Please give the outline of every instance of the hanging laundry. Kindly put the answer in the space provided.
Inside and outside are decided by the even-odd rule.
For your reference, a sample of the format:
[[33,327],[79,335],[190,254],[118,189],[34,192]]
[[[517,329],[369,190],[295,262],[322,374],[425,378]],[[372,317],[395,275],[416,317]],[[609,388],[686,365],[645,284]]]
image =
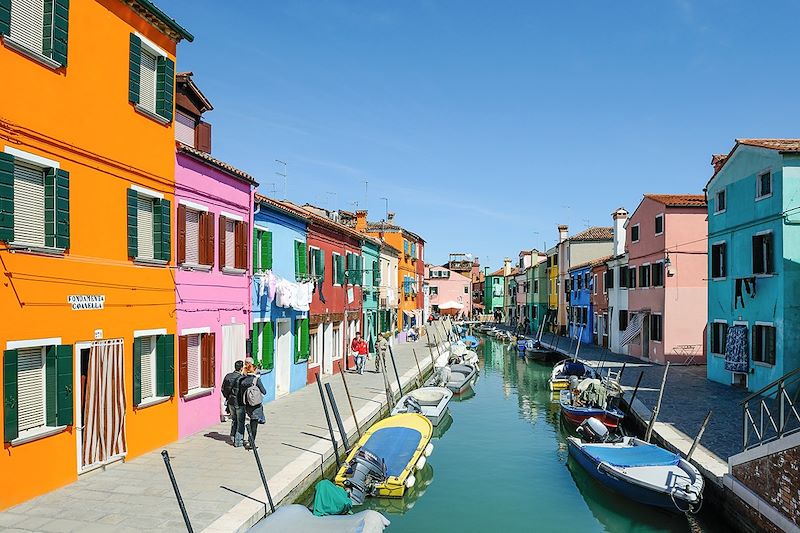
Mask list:
[[319,294],[319,298],[322,303],[326,303],[326,301],[325,297],[323,293],[324,282],[318,282],[317,286]]
[[275,302],[277,306],[287,308],[292,307],[294,293],[295,291],[294,284],[284,279],[280,279],[276,284],[276,293]]
[[300,311],[309,311],[310,297],[311,293],[309,289],[313,289],[313,284],[310,282],[299,283],[293,284],[292,291],[292,303],[291,307],[295,310]]
[[756,297],[756,279],[753,275],[753,277],[745,278],[743,279],[744,283],[744,289],[747,294],[750,295],[751,299]]
[[276,287],[278,282],[280,278],[276,275],[270,270],[265,270],[262,274],[264,281],[264,289],[267,295],[267,304],[271,304],[276,296]]
[[743,279],[738,277],[735,281],[735,294],[734,309],[737,309],[740,301],[742,308],[744,308],[743,291],[742,292],[743,284]]
[[748,330],[747,326],[741,325],[734,325],[728,329],[725,348],[725,369],[735,372],[746,373],[749,371],[749,359]]

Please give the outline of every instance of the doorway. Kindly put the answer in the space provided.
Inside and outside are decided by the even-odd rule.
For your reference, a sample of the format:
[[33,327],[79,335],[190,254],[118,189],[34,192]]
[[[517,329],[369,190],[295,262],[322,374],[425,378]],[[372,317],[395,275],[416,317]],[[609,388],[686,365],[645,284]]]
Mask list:
[[[246,342],[247,332],[244,324],[230,324],[221,326],[222,334],[222,364],[221,375],[223,377],[229,373],[234,371],[234,365],[236,360],[244,360],[246,353]],[[227,415],[225,404],[225,399],[220,394],[220,414],[221,420],[225,419]]]
[[[284,395],[290,392],[290,381],[292,361],[292,337],[290,333],[291,329],[291,319],[278,319],[276,322],[276,337],[275,378],[276,387],[275,394],[276,398]],[[294,340],[299,343],[299,338]]]
[[650,331],[650,314],[644,314],[642,321],[641,335],[642,341],[642,357],[649,360],[649,353]]

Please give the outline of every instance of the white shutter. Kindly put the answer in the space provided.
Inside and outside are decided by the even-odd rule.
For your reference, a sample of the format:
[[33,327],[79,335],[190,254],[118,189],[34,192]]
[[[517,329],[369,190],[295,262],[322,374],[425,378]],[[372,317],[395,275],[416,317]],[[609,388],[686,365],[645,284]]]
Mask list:
[[175,126],[175,132],[176,140],[193,147],[195,146],[195,120],[191,117],[178,111],[175,116],[176,117]]
[[143,401],[155,396],[155,339],[151,336],[146,337],[142,337],[141,344],[142,348],[141,361],[141,398]]
[[14,168],[14,243],[41,247],[45,246],[44,181],[44,174],[41,168],[24,164],[16,161]]
[[201,361],[200,335],[196,334],[187,336],[188,346],[188,390],[198,389],[201,385],[200,373]]
[[199,264],[199,212],[188,209],[186,211],[186,220],[185,229],[186,233],[185,246],[185,259],[187,263]]
[[156,105],[156,57],[145,49],[143,48],[141,53],[140,74],[140,85],[139,104],[146,109],[155,113]]
[[18,414],[19,432],[45,425],[45,382],[44,349],[40,347],[18,349],[18,398],[19,406]]
[[226,220],[225,237],[225,266],[231,267],[231,268],[235,266],[235,233],[234,229],[235,225],[235,221],[231,220]]
[[153,219],[153,203],[152,199],[138,195],[137,216],[138,234],[137,238],[138,246],[138,258],[154,259],[154,242]]
[[11,3],[11,20],[10,35],[13,39],[31,49],[41,54],[43,53],[44,14],[44,0],[13,0]]

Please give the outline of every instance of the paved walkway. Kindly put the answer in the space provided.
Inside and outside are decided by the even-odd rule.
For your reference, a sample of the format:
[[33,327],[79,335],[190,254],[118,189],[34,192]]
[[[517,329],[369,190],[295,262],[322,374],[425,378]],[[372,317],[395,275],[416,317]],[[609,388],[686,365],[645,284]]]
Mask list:
[[[159,449],[128,462],[113,465],[106,470],[81,476],[77,482],[0,513],[0,531],[113,531],[117,533],[140,531],[186,531]],[[230,426],[227,422],[165,446],[169,452],[173,468],[195,531],[229,532],[243,530],[264,515],[264,505],[219,487],[225,486],[266,502],[266,497],[252,453],[230,445],[227,438]],[[288,496],[290,501],[318,478],[325,463],[332,464],[333,451],[316,384],[312,385],[265,405],[267,424],[261,427],[258,434],[259,453],[268,477],[270,490],[276,505]],[[347,373],[346,377],[360,425],[364,426],[385,408],[386,398],[382,374],[372,372],[374,365],[371,360],[364,375]],[[395,345],[394,351],[402,384],[405,389],[418,375],[412,349],[416,350],[424,371],[431,366],[431,357],[426,342]],[[356,432],[340,374],[324,379],[331,384],[351,443]],[[396,380],[390,366],[393,391],[397,390]],[[334,428],[336,439],[341,443],[340,434]]]

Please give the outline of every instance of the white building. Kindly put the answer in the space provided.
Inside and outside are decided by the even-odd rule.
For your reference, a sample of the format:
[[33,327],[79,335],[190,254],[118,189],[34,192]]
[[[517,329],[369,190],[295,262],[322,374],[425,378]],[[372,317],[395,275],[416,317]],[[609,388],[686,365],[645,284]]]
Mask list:
[[629,215],[625,209],[620,207],[612,213],[613,223],[613,258],[605,263],[608,268],[604,282],[604,286],[608,296],[609,328],[608,334],[609,338],[609,349],[617,353],[628,354],[628,345],[622,345],[621,341],[622,335],[628,324],[628,291],[621,274],[627,269],[628,261],[628,254],[625,248],[626,236],[625,224]]

